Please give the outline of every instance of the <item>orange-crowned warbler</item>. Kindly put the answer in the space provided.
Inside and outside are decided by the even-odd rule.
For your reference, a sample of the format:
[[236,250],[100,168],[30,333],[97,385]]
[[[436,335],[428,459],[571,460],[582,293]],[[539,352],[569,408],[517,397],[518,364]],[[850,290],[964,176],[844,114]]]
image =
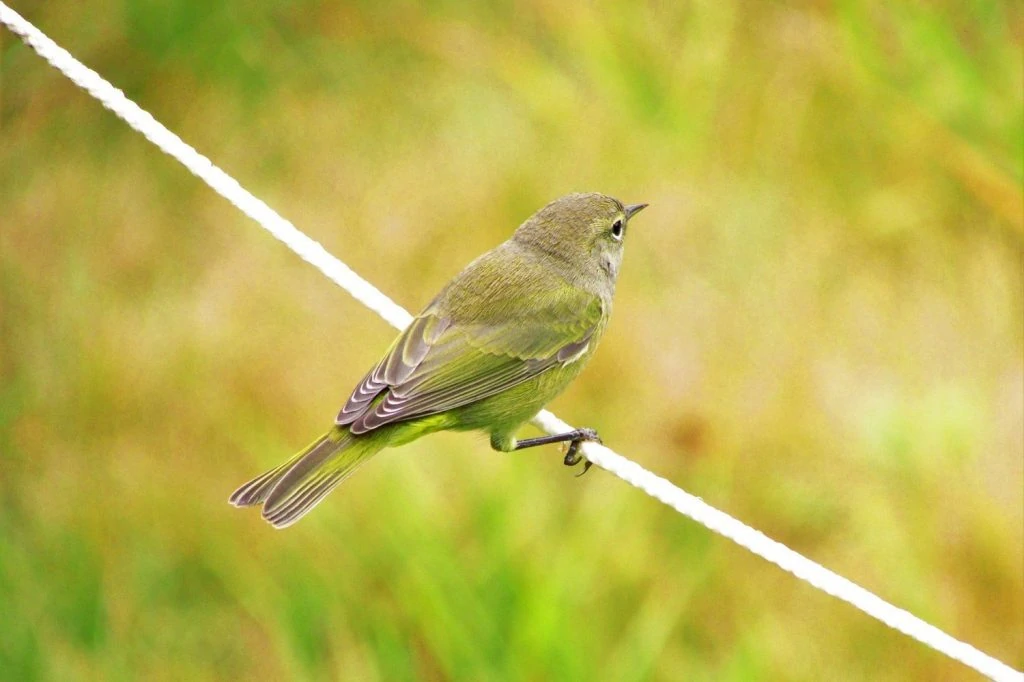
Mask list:
[[609,319],[629,220],[647,204],[624,205],[613,197],[594,193],[569,195],[553,201],[525,221],[506,242],[473,261],[444,288],[394,341],[389,349],[352,392],[330,430],[286,462],[240,487],[229,499],[237,507],[263,504],[262,516],[275,527],[286,527],[301,518],[367,459],[385,447],[402,445],[439,430],[481,430],[489,433],[492,448],[505,452],[557,442],[570,443],[563,462],[571,466],[580,462],[579,443],[600,440],[593,429],[579,429],[560,434],[520,440],[513,434],[578,375],[593,353]]

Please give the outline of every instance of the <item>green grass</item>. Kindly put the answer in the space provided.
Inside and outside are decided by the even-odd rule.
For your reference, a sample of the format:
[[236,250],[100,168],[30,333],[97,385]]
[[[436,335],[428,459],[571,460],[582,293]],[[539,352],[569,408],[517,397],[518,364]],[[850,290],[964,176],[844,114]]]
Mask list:
[[[1001,2],[671,3],[388,3],[98,2],[14,7],[402,304],[417,309],[467,261],[502,240],[533,210],[569,190],[598,190],[651,205],[631,231],[614,321],[591,367],[553,408],[567,420],[599,429],[608,444],[726,511],[1018,668],[1024,667],[1024,200],[1024,100],[1020,9]],[[391,340],[392,331],[48,67],[7,32],[0,32],[0,606],[0,679],[599,680],[867,680],[973,679],[963,668],[788,576],[598,470],[574,480],[554,448],[511,456],[491,452],[483,438],[443,433],[378,457],[301,524],[283,534],[225,503],[233,487],[300,448],[325,427],[350,389]]]

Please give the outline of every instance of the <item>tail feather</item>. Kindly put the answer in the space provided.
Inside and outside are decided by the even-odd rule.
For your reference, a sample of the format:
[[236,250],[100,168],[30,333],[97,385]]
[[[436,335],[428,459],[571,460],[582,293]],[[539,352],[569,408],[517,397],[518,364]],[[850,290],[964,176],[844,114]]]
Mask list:
[[346,471],[319,472],[314,478],[282,500],[276,507],[264,507],[263,517],[276,528],[284,528],[294,523],[307,513],[351,473],[354,466]]
[[322,436],[305,449],[279,467],[265,473],[239,488],[229,499],[236,507],[263,504],[262,517],[277,528],[284,528],[298,521],[344,480],[364,461],[381,449],[372,439],[352,437],[346,429],[333,429]]
[[263,503],[270,494],[274,487],[287,472],[306,454],[305,450],[300,452],[282,464],[264,473],[241,486],[230,496],[229,503],[237,507],[257,506]]

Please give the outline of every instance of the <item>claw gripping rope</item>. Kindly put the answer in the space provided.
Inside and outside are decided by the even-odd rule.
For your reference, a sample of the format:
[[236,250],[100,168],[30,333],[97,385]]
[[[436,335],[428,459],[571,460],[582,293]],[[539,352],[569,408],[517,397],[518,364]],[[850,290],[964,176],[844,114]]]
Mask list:
[[[289,222],[147,113],[94,71],[85,66],[0,0],[0,21],[54,67],[166,153],[172,157],[300,256],[393,326],[402,330],[412,319],[410,314]],[[604,446],[585,442],[581,449],[587,459],[713,531],[724,536],[815,587],[858,608],[874,618],[998,682],[1024,682],[1024,674],[927,623],[744,524]],[[533,423],[550,434],[565,432],[572,428],[545,409],[536,416]]]

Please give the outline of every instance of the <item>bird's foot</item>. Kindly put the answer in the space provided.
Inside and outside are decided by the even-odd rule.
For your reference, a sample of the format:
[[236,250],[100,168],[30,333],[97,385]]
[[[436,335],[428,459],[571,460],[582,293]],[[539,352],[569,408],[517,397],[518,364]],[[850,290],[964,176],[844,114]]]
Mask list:
[[586,473],[593,464],[590,460],[586,460],[578,451],[582,442],[591,442],[602,443],[602,440],[594,429],[587,428],[577,429],[579,437],[570,441],[568,448],[563,461],[566,466],[574,466],[584,460],[584,465],[583,470],[576,476],[579,477]]

